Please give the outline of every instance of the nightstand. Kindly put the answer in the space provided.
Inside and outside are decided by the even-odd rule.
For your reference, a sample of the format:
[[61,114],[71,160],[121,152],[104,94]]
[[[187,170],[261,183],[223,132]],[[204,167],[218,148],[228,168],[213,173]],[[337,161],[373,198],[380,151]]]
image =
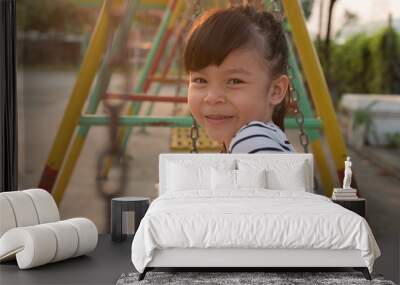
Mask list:
[[116,198],[113,198],[111,202],[111,233],[112,241],[117,241],[119,242],[125,240],[127,236],[136,233],[140,223],[146,212],[149,206],[150,202],[150,198],[146,197],[120,197]]
[[345,208],[350,210],[358,214],[364,218],[366,218],[366,199],[364,198],[358,198],[356,199],[332,199],[333,202],[338,204]]

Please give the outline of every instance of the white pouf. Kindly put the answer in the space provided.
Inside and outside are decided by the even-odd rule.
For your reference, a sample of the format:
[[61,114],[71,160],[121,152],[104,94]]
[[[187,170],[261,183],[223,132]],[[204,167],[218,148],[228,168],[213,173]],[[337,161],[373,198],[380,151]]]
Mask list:
[[21,191],[15,191],[11,192],[4,192],[0,193],[0,195],[8,200],[13,211],[17,227],[31,226],[39,223],[38,216],[34,205],[32,200],[29,195]]
[[14,214],[11,206],[9,201],[4,196],[0,195],[0,237],[7,231],[17,226]]
[[55,236],[58,245],[57,250],[55,255],[51,261],[54,262],[66,259],[74,256],[78,248],[78,244],[79,240],[78,234],[75,229],[71,224],[62,221],[58,222],[45,224],[42,226],[50,228]]
[[82,255],[91,251],[96,247],[98,239],[98,234],[96,226],[89,220],[85,218],[75,218],[73,219],[26,227],[20,227],[14,228],[6,232],[0,239],[0,261],[8,260],[16,256],[17,262],[20,269],[26,269],[39,266],[44,264]]
[[60,217],[57,206],[52,196],[46,190],[40,189],[27,189],[29,190],[6,192],[0,193],[0,262],[17,258],[19,269],[26,269],[82,255],[94,250],[98,241],[98,232],[94,223],[88,219],[84,218],[75,218],[63,221],[59,221]]
[[96,227],[94,223],[88,219],[84,218],[73,218],[71,219],[62,221],[62,222],[71,224],[77,231],[79,239],[78,247],[74,256],[74,257],[82,255],[95,249],[98,239],[98,232]]
[[50,262],[53,258],[57,249],[57,242],[55,236],[49,228],[38,225],[34,226],[13,228],[5,233],[0,239],[0,260],[6,259],[7,260],[12,259],[15,254],[16,256],[17,262],[20,269],[26,269],[42,265]]
[[60,220],[59,212],[56,204],[53,198],[50,193],[42,189],[29,189],[21,192],[28,194],[34,203],[35,208],[39,219],[39,224],[55,222]]

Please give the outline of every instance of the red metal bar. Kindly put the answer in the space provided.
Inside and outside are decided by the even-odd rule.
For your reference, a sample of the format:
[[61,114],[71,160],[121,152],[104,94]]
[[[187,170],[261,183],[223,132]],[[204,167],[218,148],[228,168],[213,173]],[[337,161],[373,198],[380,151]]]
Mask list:
[[38,187],[47,191],[50,193],[55,183],[57,176],[59,172],[59,169],[55,169],[50,166],[51,165],[46,165],[44,170]]

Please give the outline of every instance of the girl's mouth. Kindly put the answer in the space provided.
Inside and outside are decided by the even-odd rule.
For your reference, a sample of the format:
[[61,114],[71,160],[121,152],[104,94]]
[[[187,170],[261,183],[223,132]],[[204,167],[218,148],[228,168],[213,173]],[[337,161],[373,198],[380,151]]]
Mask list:
[[233,118],[233,116],[219,115],[207,115],[205,117],[208,123],[216,125],[223,124],[232,118]]

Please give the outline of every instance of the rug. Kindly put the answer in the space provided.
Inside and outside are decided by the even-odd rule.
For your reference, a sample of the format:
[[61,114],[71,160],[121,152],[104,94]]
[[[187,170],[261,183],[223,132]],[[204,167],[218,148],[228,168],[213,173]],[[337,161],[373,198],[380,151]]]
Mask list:
[[361,272],[161,272],[151,271],[146,274],[145,280],[138,281],[139,273],[125,273],[121,275],[116,284],[118,285],[151,284],[161,285],[166,284],[176,285],[197,284],[230,285],[234,284],[241,285],[251,284],[284,285],[311,284],[337,285],[364,284],[396,285],[394,282],[384,279],[381,274],[371,274],[372,281],[366,280]]

